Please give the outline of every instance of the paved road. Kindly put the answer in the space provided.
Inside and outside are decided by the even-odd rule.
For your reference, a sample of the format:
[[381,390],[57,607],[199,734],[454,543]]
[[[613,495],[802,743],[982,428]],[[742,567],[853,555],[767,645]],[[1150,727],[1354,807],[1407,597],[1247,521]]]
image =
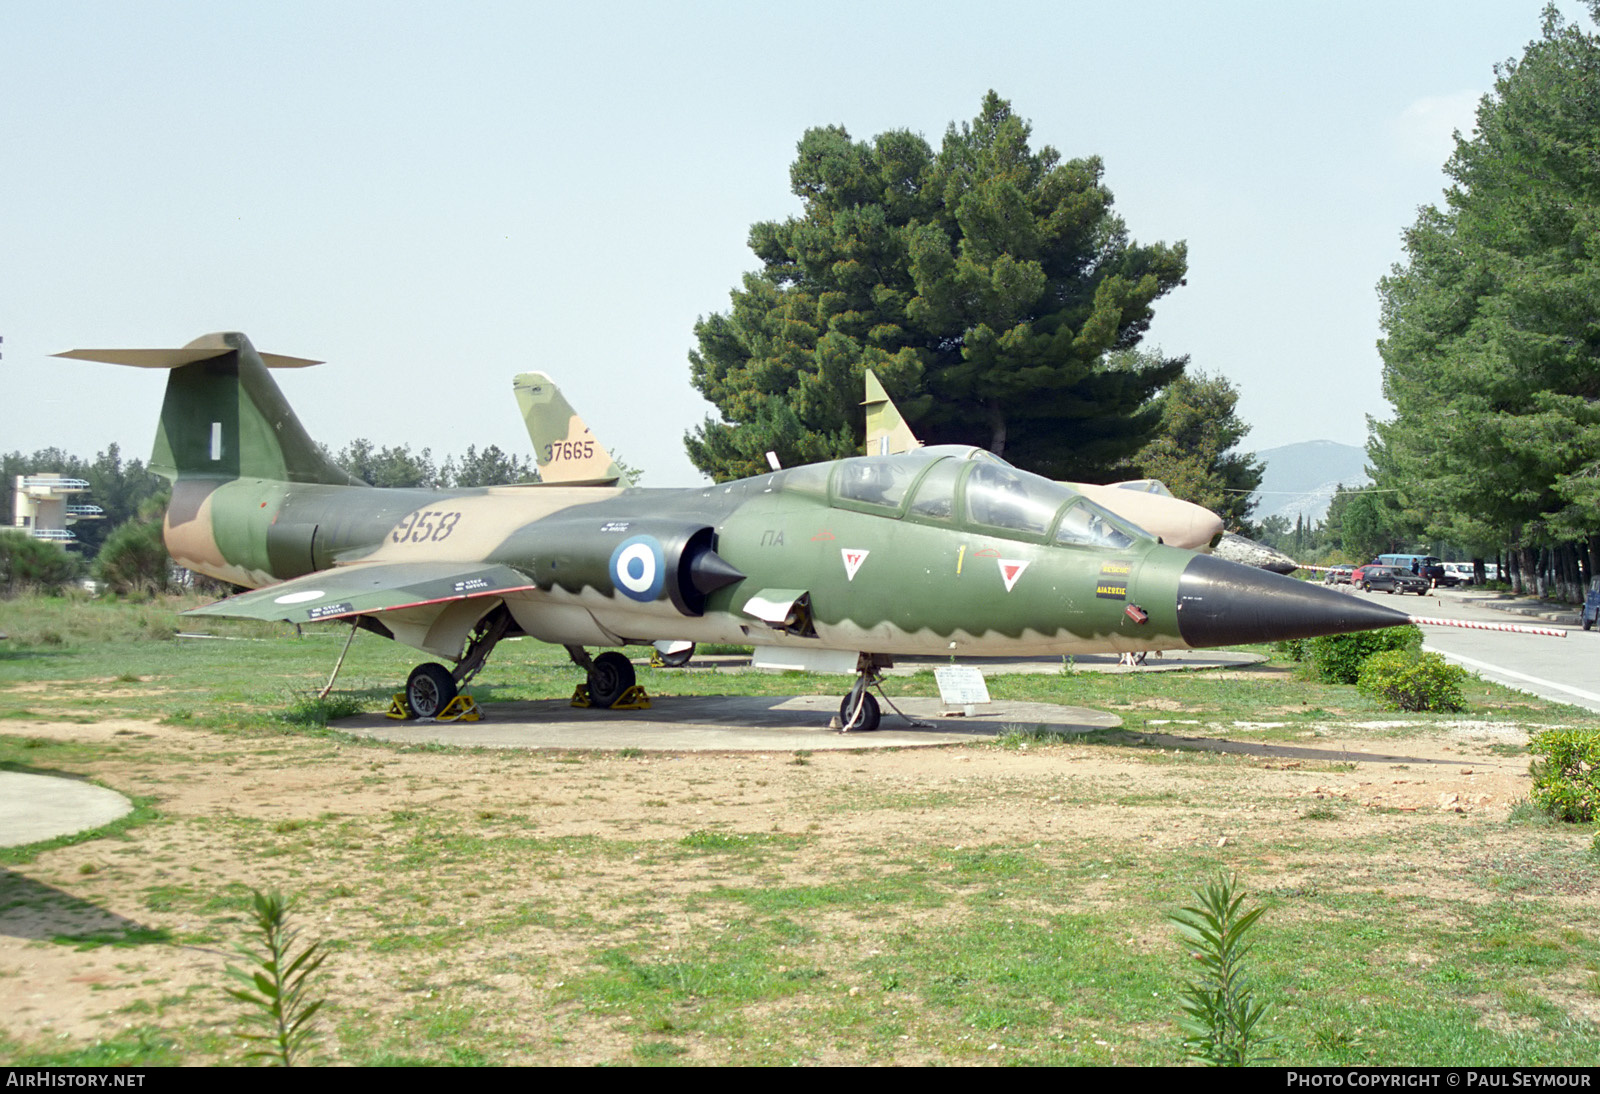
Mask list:
[[1584,632],[1579,628],[1491,608],[1473,602],[1472,594],[1443,589],[1425,597],[1353,593],[1417,616],[1522,625],[1566,630],[1565,638],[1424,626],[1425,647],[1486,678],[1539,696],[1600,712],[1600,631]]

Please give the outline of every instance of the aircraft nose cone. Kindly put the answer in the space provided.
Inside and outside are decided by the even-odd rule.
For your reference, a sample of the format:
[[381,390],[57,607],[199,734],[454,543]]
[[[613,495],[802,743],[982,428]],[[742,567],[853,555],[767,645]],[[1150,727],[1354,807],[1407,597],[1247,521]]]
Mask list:
[[1407,614],[1332,589],[1199,554],[1186,566],[1179,580],[1177,614],[1180,637],[1191,649],[1304,638],[1385,628],[1408,623]]

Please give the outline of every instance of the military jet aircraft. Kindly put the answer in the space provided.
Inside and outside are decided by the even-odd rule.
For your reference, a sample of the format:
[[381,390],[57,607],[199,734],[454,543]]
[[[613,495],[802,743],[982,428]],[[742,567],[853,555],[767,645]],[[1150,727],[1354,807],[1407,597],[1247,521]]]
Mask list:
[[868,687],[896,654],[1028,655],[1200,648],[1374,629],[1406,623],[1407,616],[1390,608],[1165,544],[1074,490],[976,453],[930,449],[811,465],[715,486],[664,490],[546,484],[436,491],[369,488],[334,466],[307,435],[268,370],[317,363],[257,352],[243,334],[205,335],[182,349],[74,350],[60,356],[171,370],[150,465],[174,483],[163,535],[173,558],[188,568],[252,589],[189,613],[304,622],[344,620],[454,664],[420,663],[408,678],[403,700],[414,717],[432,717],[477,673],[499,640],[517,634],[563,645],[586,674],[592,703],[610,707],[635,680],[631,662],[614,650],[591,657],[586,647],[622,647],[662,638],[739,643],[779,649],[798,667],[856,675],[839,713],[846,729],[875,729],[880,711]]
[[[547,374],[535,372],[516,376],[514,386],[543,481],[573,484],[614,481],[623,473]],[[1064,484],[1174,546],[1203,549],[1222,540],[1223,519],[1203,507],[1178,499],[1158,480],[1141,480],[1105,486],[1079,483]],[[865,371],[866,453],[886,456],[907,453],[923,447],[871,369]],[[695,652],[694,643],[657,640],[652,664],[675,668],[687,664]],[[981,449],[959,446],[939,451],[967,458],[993,458]],[[600,467],[612,480],[594,477]],[[1286,573],[1294,570],[1293,564],[1275,572]]]

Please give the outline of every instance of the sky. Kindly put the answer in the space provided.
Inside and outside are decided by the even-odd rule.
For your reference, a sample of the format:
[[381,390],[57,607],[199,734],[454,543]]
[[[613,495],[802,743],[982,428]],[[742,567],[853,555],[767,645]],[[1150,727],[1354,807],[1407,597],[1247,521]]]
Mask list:
[[[970,120],[991,88],[1066,158],[1096,155],[1133,239],[1188,243],[1188,283],[1160,301],[1146,342],[1234,383],[1255,451],[1318,438],[1364,445],[1367,415],[1383,418],[1377,283],[1402,256],[1402,232],[1447,184],[1440,169],[1501,64],[1540,34],[1541,0],[1300,4],[1042,0],[977,3],[422,3],[7,0],[0,16],[0,452],[55,446],[88,458],[115,441],[126,456],[147,457],[162,396],[163,374],[49,357],[70,348],[179,346],[211,330],[242,330],[264,351],[328,362],[276,376],[311,435],[336,450],[356,436],[456,456],[472,445],[531,455],[509,380],[533,368],[551,374],[600,439],[655,487],[703,482],[684,454],[682,435],[715,411],[689,384],[695,320],[729,308],[729,294],[757,264],[746,243],[751,224],[798,214],[787,171],[805,129],[838,123],[858,139],[907,128],[937,144],[950,122]],[[1584,5],[1561,3],[1568,18],[1592,29]]]

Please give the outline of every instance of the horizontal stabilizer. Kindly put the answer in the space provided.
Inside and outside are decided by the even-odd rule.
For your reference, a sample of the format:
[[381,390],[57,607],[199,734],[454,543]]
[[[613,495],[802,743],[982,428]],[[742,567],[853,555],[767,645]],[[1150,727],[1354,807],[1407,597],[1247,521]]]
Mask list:
[[506,565],[451,562],[392,562],[357,564],[316,573],[232,597],[182,613],[298,623],[340,619],[533,589],[535,585],[528,577]]
[[[235,352],[232,346],[216,346],[192,347],[161,349],[77,349],[59,353],[52,356],[153,369],[172,369]],[[269,368],[299,368],[317,365],[324,362],[259,352],[262,362]]]

